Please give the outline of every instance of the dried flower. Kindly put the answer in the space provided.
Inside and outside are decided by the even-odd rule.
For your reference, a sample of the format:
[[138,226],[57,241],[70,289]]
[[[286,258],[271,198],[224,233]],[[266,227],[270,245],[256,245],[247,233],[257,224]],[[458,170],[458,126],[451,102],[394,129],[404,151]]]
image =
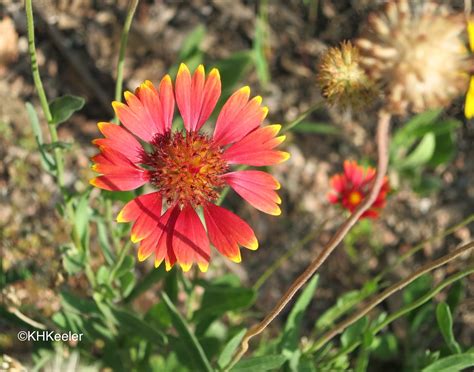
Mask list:
[[[371,185],[375,177],[376,172],[374,168],[369,167],[365,170],[354,161],[345,160],[344,165],[344,172],[333,176],[330,181],[332,189],[328,195],[329,202],[333,204],[339,204],[346,209],[353,212],[366,196],[369,194]],[[380,209],[384,207],[386,198],[390,188],[387,177],[385,177],[382,187],[375,201],[369,209],[363,214],[361,218],[377,218],[379,214]]]
[[[281,186],[269,173],[256,170],[229,171],[230,166],[237,164],[264,166],[276,164],[288,159],[289,153],[274,150],[286,137],[277,135],[280,129],[279,125],[260,126],[269,111],[261,105],[261,96],[249,100],[250,91],[248,87],[241,88],[228,99],[217,118],[213,136],[198,132],[213,112],[221,92],[221,84],[218,70],[214,69],[206,76],[201,64],[192,75],[185,64],[180,65],[173,94],[173,85],[168,75],[163,78],[157,90],[149,80],[142,84],[135,93],[125,92],[126,104],[114,102],[113,107],[124,127],[109,123],[99,123],[99,128],[105,137],[94,141],[101,153],[93,157],[93,169],[102,175],[91,180],[91,184],[105,190],[132,190],[148,183],[158,191],[139,196],[124,206],[117,218],[118,222],[134,222],[131,233],[132,242],[139,242],[138,259],[142,261],[154,254],[156,267],[164,260],[168,271],[176,262],[187,272],[195,262],[202,271],[206,271],[210,260],[210,241],[219,252],[237,263],[241,260],[239,245],[254,250],[259,246],[256,237],[249,225],[233,213],[215,204],[223,187],[228,185],[254,207],[268,214],[279,215],[281,201],[275,190]],[[172,131],[175,100],[184,123],[185,131]],[[207,232],[196,211],[202,208]],[[146,142],[147,146],[143,147],[138,139]]]
[[327,99],[330,104],[334,104],[345,107],[359,108],[368,104],[375,98],[377,90],[372,82],[361,67],[359,63],[360,58],[358,48],[352,45],[350,41],[346,41],[341,43],[339,47],[331,47],[323,54],[319,66],[317,79],[320,85],[323,96]]
[[407,0],[395,0],[387,3],[383,12],[370,14],[363,36],[355,42],[360,49],[361,58],[360,62],[370,76],[384,87],[388,108],[393,113],[404,114],[409,111],[420,112],[430,109],[444,107],[466,90],[469,80],[469,52],[465,45],[465,22],[462,14],[453,14],[446,5],[439,5],[431,1],[423,1],[413,4]]

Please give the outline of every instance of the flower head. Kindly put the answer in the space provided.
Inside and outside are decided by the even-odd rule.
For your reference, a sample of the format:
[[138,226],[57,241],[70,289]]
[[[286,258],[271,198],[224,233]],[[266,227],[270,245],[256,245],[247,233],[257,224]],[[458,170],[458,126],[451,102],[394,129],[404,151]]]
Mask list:
[[[268,214],[279,215],[281,201],[276,192],[280,185],[269,173],[256,170],[231,170],[232,165],[268,166],[285,161],[290,154],[274,149],[286,139],[278,134],[281,125],[260,126],[267,114],[267,108],[261,106],[261,97],[250,98],[250,90],[247,86],[235,92],[223,106],[217,118],[214,133],[210,135],[200,130],[212,113],[221,94],[221,84],[218,70],[214,69],[206,76],[202,64],[192,75],[185,64],[181,64],[174,86],[169,76],[164,76],[157,90],[149,80],[142,84],[135,93],[125,92],[126,103],[114,102],[113,107],[124,127],[107,122],[97,124],[104,137],[93,141],[101,152],[92,158],[94,171],[103,174],[91,180],[91,185],[108,190],[133,190],[148,183],[156,191],[139,196],[126,204],[117,217],[118,222],[133,222],[131,240],[139,244],[138,257],[141,262],[154,254],[156,267],[165,261],[167,271],[177,262],[187,272],[195,262],[203,272],[207,269],[210,258],[210,242],[222,254],[236,262],[241,262],[240,246],[255,250],[259,246],[254,233],[248,224],[235,214],[215,204],[223,187],[229,186],[254,207]],[[176,103],[184,124],[184,131],[171,130]],[[196,211],[202,210],[203,222]]]
[[414,4],[407,0],[394,0],[387,3],[383,12],[370,14],[364,34],[355,43],[360,48],[361,58],[360,62],[371,78],[384,87],[388,108],[393,113],[404,114],[410,111],[421,112],[430,109],[445,107],[454,99],[466,90],[469,80],[469,52],[466,46],[465,23],[463,14],[453,14],[447,6],[437,4],[431,1],[421,1]]
[[350,41],[340,43],[340,47],[331,47],[322,56],[318,69],[318,74],[317,79],[321,87],[323,96],[327,99],[330,104],[335,104],[344,107],[348,107],[359,108],[368,104],[376,97],[376,90],[375,86],[361,67],[359,63],[360,58],[358,48],[352,45]]
[[[345,160],[344,165],[344,172],[333,176],[330,181],[332,189],[328,196],[329,202],[333,204],[340,204],[344,208],[348,210],[352,213],[369,193],[376,173],[375,169],[371,167],[365,169],[354,161]],[[382,187],[375,201],[369,209],[363,214],[361,218],[377,218],[380,210],[384,207],[387,194],[390,190],[390,188],[387,177],[385,177]]]

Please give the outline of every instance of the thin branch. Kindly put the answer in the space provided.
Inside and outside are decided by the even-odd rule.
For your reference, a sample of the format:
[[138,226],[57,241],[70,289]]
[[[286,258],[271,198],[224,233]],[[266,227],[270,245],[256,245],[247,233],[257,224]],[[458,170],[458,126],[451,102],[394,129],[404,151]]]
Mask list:
[[391,115],[384,111],[380,111],[377,129],[378,163],[377,172],[372,189],[367,197],[347,220],[342,225],[316,258],[300,276],[295,280],[276,305],[262,321],[248,330],[241,343],[239,350],[225,370],[229,370],[238,362],[248,349],[250,339],[263,332],[268,325],[274,320],[291,300],[298,291],[313,275],[326,260],[360,218],[364,212],[370,208],[376,199],[383,184],[384,178],[387,171],[388,163],[389,132]]
[[446,264],[461,255],[474,248],[474,242],[471,242],[438,259],[428,263],[419,268],[419,269],[404,279],[394,284],[375,297],[367,303],[361,306],[360,310],[338,324],[332,329],[323,334],[313,345],[310,350],[312,352],[316,351],[328,342],[334,337],[345,330],[349,326],[357,321],[371,311],[375,307],[396,292],[402,289],[421,276],[441,266]]

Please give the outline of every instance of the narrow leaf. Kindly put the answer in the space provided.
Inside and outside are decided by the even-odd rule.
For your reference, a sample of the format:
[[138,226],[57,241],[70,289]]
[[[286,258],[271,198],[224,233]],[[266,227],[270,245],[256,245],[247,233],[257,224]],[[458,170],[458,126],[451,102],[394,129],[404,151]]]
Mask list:
[[457,372],[469,367],[474,367],[474,353],[468,353],[453,355],[446,357],[440,359],[428,366],[423,369],[422,372]]
[[186,321],[178,311],[166,293],[162,291],[161,296],[167,308],[172,320],[173,325],[180,336],[181,340],[186,346],[189,353],[192,358],[198,363],[201,370],[212,372],[213,370],[209,361],[206,356],[202,347],[196,337],[191,330],[189,326]]
[[225,346],[218,359],[218,364],[220,368],[223,368],[228,365],[235,351],[239,345],[245,334],[247,330],[247,329],[244,328],[231,338]]
[[449,307],[444,301],[438,304],[436,311],[436,319],[442,335],[447,345],[452,353],[457,354],[461,353],[461,349],[459,345],[455,340],[452,327],[453,327],[453,322],[451,312]]
[[231,370],[233,372],[259,372],[277,370],[285,363],[286,359],[283,355],[270,355],[266,356],[254,357],[239,361]]

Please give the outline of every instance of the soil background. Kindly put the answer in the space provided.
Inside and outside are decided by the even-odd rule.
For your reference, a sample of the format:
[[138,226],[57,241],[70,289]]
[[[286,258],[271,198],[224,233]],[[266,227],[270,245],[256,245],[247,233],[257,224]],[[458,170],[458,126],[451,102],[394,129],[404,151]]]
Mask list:
[[[57,247],[68,240],[68,233],[56,210],[59,195],[52,178],[41,169],[40,159],[25,108],[25,102],[30,102],[41,112],[34,88],[27,51],[26,22],[22,1],[0,0],[0,236],[4,270],[29,273],[14,282],[14,290],[25,313],[40,311],[46,316],[58,310],[57,283],[62,272]],[[260,290],[257,309],[262,315],[271,308],[298,274],[302,272],[343,220],[344,214],[326,201],[330,176],[341,171],[343,159],[376,159],[374,112],[342,113],[333,107],[314,111],[306,121],[331,123],[340,134],[290,133],[284,147],[293,155],[289,161],[272,169],[282,184],[283,214],[278,220],[248,207],[232,194],[226,202],[253,226],[260,241],[258,252],[243,251],[243,264],[230,264],[213,254],[214,265],[206,275],[213,276],[232,270],[251,286],[268,266],[312,230],[322,226],[316,237],[285,262]],[[87,102],[84,108],[59,128],[60,140],[73,143],[66,166],[67,187],[83,189],[93,175],[88,158],[97,152],[90,142],[99,135],[96,123],[110,119],[120,35],[128,1],[58,0],[36,0],[38,62],[48,98],[70,93],[85,97]],[[474,212],[474,126],[472,122],[461,125],[456,134],[457,153],[452,163],[432,171],[443,181],[439,191],[426,195],[415,194],[404,182],[396,183],[380,219],[374,221],[371,236],[361,236],[352,247],[340,246],[320,271],[320,284],[307,318],[308,326],[344,292],[361,287],[365,281],[393,263],[396,258],[414,245],[461,221]],[[240,85],[250,85],[253,94],[260,94],[269,109],[268,123],[288,123],[321,99],[315,76],[319,56],[327,47],[356,36],[368,13],[379,6],[381,1],[318,0],[305,2],[300,0],[268,1],[268,37],[265,51],[271,79],[265,87],[261,86],[254,68],[249,68]],[[147,78],[155,83],[179,62],[180,51],[187,36],[201,24],[207,29],[201,47],[206,65],[252,47],[259,2],[235,0],[140,1],[131,31],[126,55],[124,88],[132,91]],[[388,278],[393,281],[405,276],[421,263],[445,253],[472,239],[474,228],[472,223],[446,238],[425,245],[423,250],[406,262]],[[455,317],[455,331],[458,341],[466,345],[474,344],[473,283],[466,287],[466,297]],[[17,332],[0,319],[0,347],[19,360],[29,359],[28,351],[12,338]],[[435,279],[439,280],[466,263],[461,260],[435,271]],[[448,110],[449,115],[462,120],[463,97]],[[136,305],[145,307],[157,299],[154,292],[145,295]],[[396,309],[401,301],[395,299],[383,304],[386,310]],[[137,276],[153,268],[147,264],[137,264]],[[269,332],[276,332],[287,314],[282,314]],[[461,11],[463,1],[445,1]],[[74,279],[78,290],[83,285],[79,277]],[[395,129],[406,120],[399,117]],[[307,4],[316,2],[316,12]],[[397,366],[392,364],[384,369],[396,370]],[[118,202],[113,208],[116,213],[121,206]]]

